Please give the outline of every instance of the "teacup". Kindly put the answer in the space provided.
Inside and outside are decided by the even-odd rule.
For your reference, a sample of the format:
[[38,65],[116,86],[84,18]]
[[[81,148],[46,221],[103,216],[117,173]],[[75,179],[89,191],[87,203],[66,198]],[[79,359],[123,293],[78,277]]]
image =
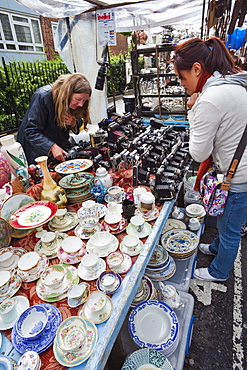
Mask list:
[[78,299],[82,300],[84,298],[86,298],[89,292],[89,284],[88,284],[84,282],[78,285],[75,285],[70,288],[68,292],[68,297],[69,299],[80,300]]
[[4,271],[0,271],[0,295],[3,295],[8,292],[10,285],[11,278],[12,276],[10,272],[6,270],[7,271],[3,270]]
[[120,213],[116,212],[110,212],[106,214],[104,218],[105,223],[109,226],[110,230],[115,231],[121,228],[121,227],[123,223],[122,215]]
[[113,212],[122,213],[122,205],[115,202],[108,202],[107,206],[108,210],[108,212]]
[[75,321],[57,333],[60,337],[59,343],[59,347],[62,351],[67,352],[73,352],[80,348],[85,344],[86,338],[86,332],[79,322],[79,325],[75,325],[77,320],[79,321],[79,319],[76,319]]
[[138,206],[144,216],[145,217],[149,217],[152,213],[154,209],[155,205],[155,199],[154,195],[150,192],[146,192],[141,195],[139,204]]
[[67,212],[67,209],[65,208],[61,208],[59,209],[58,209],[54,217],[54,220],[55,224],[59,225],[63,225],[65,221]]
[[83,245],[83,242],[79,237],[75,236],[69,236],[63,240],[61,246],[62,248],[67,254],[72,256],[77,254],[79,252]]
[[4,248],[0,250],[0,266],[4,268],[11,266],[14,261],[14,251],[10,248]]
[[17,305],[19,301],[18,297],[15,297],[4,300],[0,305],[0,315],[1,319],[4,323],[8,323],[16,319],[18,314],[17,307]]
[[172,285],[160,284],[163,300],[163,301],[173,309],[176,309],[180,307],[180,297],[179,293],[176,288]]
[[113,186],[108,189],[108,202],[112,202],[121,203],[123,199],[123,196],[124,192],[122,188],[118,186]]
[[34,252],[28,252],[22,256],[20,258],[18,262],[18,267],[21,271],[28,272],[32,274],[36,273],[39,269],[40,255],[36,252],[32,251]]
[[96,248],[99,250],[103,250],[107,248],[112,240],[111,235],[109,232],[105,231],[98,231],[100,232],[96,232],[90,239],[90,240],[95,247]]
[[95,311],[97,312],[101,311],[104,307],[106,303],[107,297],[105,293],[98,291],[94,291],[96,292],[91,293],[88,298],[86,302],[86,305],[89,310],[95,312]]
[[135,251],[138,246],[140,241],[138,237],[135,235],[126,235],[123,239],[123,243],[126,248],[130,251]]
[[141,232],[143,230],[145,222],[145,219],[141,216],[133,216],[132,218],[131,216],[130,222],[132,226],[133,228],[134,226],[134,230],[135,228],[137,232]]
[[98,256],[96,254],[92,253],[87,253],[89,254],[85,254],[82,258],[81,263],[84,268],[88,273],[92,273],[95,272],[98,262]]
[[94,216],[85,215],[79,219],[79,223],[83,230],[88,233],[93,233],[95,231],[98,224],[98,217]]
[[112,271],[108,270],[102,273],[99,278],[99,282],[101,287],[101,290],[106,290],[106,291],[110,289],[114,288],[115,285],[117,280],[116,273]]
[[56,239],[57,233],[55,232],[48,232],[41,236],[41,241],[43,245],[47,250],[51,250],[55,249],[57,245],[56,244]]
[[138,206],[140,202],[140,198],[142,194],[146,193],[147,189],[146,191],[146,188],[140,187],[136,187],[138,188],[135,188],[133,192],[134,198],[134,202],[136,206]]
[[110,268],[114,267],[118,267],[123,263],[124,257],[123,253],[119,251],[113,251],[115,252],[111,252],[106,258],[106,261],[108,265]]
[[28,308],[21,314],[16,323],[16,330],[19,335],[20,336],[25,339],[30,340],[31,340],[41,335],[45,328],[47,324],[49,315],[51,314],[51,309],[47,310],[43,305],[38,304]]
[[60,265],[55,265],[57,266],[51,266],[49,267],[43,272],[41,277],[43,284],[49,288],[54,289],[58,289],[62,284],[64,280],[65,276],[65,272],[66,272],[64,267]]
[[85,214],[88,216],[98,216],[97,212],[96,211],[96,202],[93,200],[87,200],[82,203],[82,207],[85,211]]

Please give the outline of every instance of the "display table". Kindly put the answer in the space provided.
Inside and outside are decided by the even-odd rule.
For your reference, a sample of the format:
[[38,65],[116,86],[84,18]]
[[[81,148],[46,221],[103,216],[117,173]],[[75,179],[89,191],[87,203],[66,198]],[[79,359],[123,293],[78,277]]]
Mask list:
[[[130,305],[137,291],[146,266],[159,239],[161,233],[168,217],[173,207],[175,200],[169,202],[165,202],[156,221],[152,221],[153,229],[147,239],[142,239],[145,243],[144,248],[138,257],[132,257],[133,264],[129,272],[124,276],[122,284],[119,290],[112,296],[113,308],[112,314],[107,321],[97,326],[99,337],[97,345],[94,351],[86,362],[78,366],[73,369],[103,370],[115,341],[128,311]],[[36,281],[27,283],[23,282],[21,287],[17,294],[25,296],[29,299],[30,305],[40,304],[44,302],[36,295]],[[53,350],[51,345],[47,350],[40,354],[42,365],[41,370],[64,369],[64,367],[57,362],[53,354]],[[35,236],[35,230],[29,235],[22,239],[12,239],[12,245],[24,248],[28,251],[32,251],[38,240]],[[62,315],[63,320],[71,316],[77,315],[80,307],[74,308],[70,308],[67,303],[67,299],[52,303],[58,308]],[[68,205],[68,212],[76,212],[81,206],[81,204]],[[91,291],[97,290],[95,281],[89,283]],[[3,332],[9,340],[11,337],[11,329]],[[54,264],[59,263],[59,258],[50,259],[50,264]],[[120,242],[127,233],[124,232],[117,235]],[[67,235],[74,235],[73,229]],[[46,224],[43,228],[47,228]]]

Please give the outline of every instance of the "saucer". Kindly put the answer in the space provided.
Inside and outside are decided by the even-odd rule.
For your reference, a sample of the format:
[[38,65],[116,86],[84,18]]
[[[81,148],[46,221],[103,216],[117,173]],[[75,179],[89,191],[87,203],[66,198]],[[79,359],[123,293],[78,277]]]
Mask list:
[[151,233],[152,227],[148,222],[145,222],[142,231],[138,232],[131,224],[128,225],[126,229],[127,234],[134,235],[135,235],[139,238],[144,238],[148,236]]
[[14,370],[15,368],[15,362],[8,357],[9,356],[4,355],[0,355],[0,369],[5,370]]
[[130,269],[132,265],[132,261],[130,256],[128,254],[124,253],[123,252],[124,258],[124,259],[121,265],[117,267],[111,267],[111,270],[119,274],[123,274],[127,273]]
[[40,277],[44,270],[48,267],[49,263],[49,262],[46,256],[45,255],[41,255],[40,257],[40,261],[38,263],[38,271],[31,273],[27,271],[23,271],[19,269],[18,268],[17,273],[21,278],[23,282],[31,282],[36,280]]
[[20,289],[22,281],[19,275],[15,274],[11,279],[10,281],[10,285],[8,290],[4,295],[0,295],[0,303],[4,300],[10,298]]
[[90,285],[87,283],[83,282],[79,284],[80,286],[83,285],[87,287],[86,293],[85,296],[83,292],[83,295],[79,298],[69,298],[68,296],[68,305],[72,308],[74,308],[84,303],[87,299],[89,295],[90,291]]
[[88,308],[86,302],[80,311],[78,315],[79,317],[84,318],[90,319],[92,321],[96,324],[100,324],[106,321],[110,316],[112,312],[113,308],[113,306],[112,301],[110,297],[106,296],[106,302],[103,308],[99,311],[95,311],[91,310]]
[[9,247],[4,249],[9,250],[10,250],[14,252],[14,259],[11,265],[6,267],[4,267],[0,266],[0,271],[12,270],[16,268],[18,264],[19,258],[24,254],[28,252],[23,248],[19,247]]
[[65,216],[65,223],[61,224],[58,225],[55,221],[55,216],[48,224],[48,228],[52,231],[56,231],[65,232],[70,230],[76,227],[79,221],[76,213],[71,212],[67,212]]
[[104,220],[101,222],[102,228],[103,230],[111,233],[112,234],[118,234],[125,230],[128,224],[127,220],[125,219],[123,219],[124,221],[123,225],[117,229],[115,230],[111,230],[109,226]]
[[[122,283],[122,279],[120,275],[109,270],[108,270],[104,272],[100,275],[100,276],[96,283],[98,289],[106,294],[112,294],[116,292],[120,287]],[[112,287],[110,288],[105,287],[103,284],[103,280],[106,275],[113,275],[113,274],[116,279]]]
[[23,312],[29,307],[29,301],[26,297],[22,296],[15,296],[18,297],[18,302],[16,308],[17,306],[17,314],[16,318],[12,321],[8,323],[4,323],[1,319],[1,316],[0,319],[0,330],[4,330],[11,329],[14,325],[15,322],[22,313]]
[[[122,198],[120,202],[117,202],[114,200],[111,201],[115,201],[115,202],[120,204],[121,203],[122,203],[126,196],[125,192],[122,192]],[[104,198],[105,202],[109,203],[110,202],[109,198],[109,194],[106,194]]]
[[58,328],[62,321],[62,317],[60,312],[57,307],[53,305],[45,303],[39,304],[41,305],[47,309],[47,310],[51,311],[48,316],[48,320],[45,328],[41,335],[36,338],[32,340],[26,340],[19,336],[16,328],[17,320],[13,327],[11,335],[11,340],[14,347],[17,351],[22,354],[28,351],[34,351],[38,353],[44,352],[48,348],[50,347],[53,341],[56,334]]
[[154,286],[151,280],[151,279],[144,275],[143,274],[142,280],[143,286],[142,293],[141,295],[137,297],[137,296],[134,297],[132,303],[131,302],[131,307],[134,307],[139,303],[146,300],[153,299],[153,295],[155,290]]
[[[43,283],[43,279],[42,276],[41,276],[36,285],[36,290],[37,294],[41,299],[46,300],[46,298],[53,298],[58,296],[66,292],[70,288],[73,283],[73,275],[71,271],[67,268],[66,267],[66,272],[62,284],[58,289],[54,288],[48,287]],[[51,266],[55,269],[59,267],[60,269],[61,265],[53,265]]]
[[139,215],[143,217],[146,221],[152,221],[156,219],[159,215],[159,211],[156,207],[153,211],[147,218],[138,207],[137,209],[136,207],[135,214],[136,216],[140,216]]
[[96,280],[100,275],[106,268],[106,263],[103,259],[99,258],[98,257],[98,262],[94,272],[90,272],[86,271],[86,270],[81,263],[79,264],[78,269],[78,273],[79,277],[83,280],[89,281]]
[[68,235],[64,233],[58,233],[56,236],[56,244],[55,248],[51,249],[52,250],[47,249],[45,245],[43,244],[41,240],[38,241],[34,247],[34,251],[40,254],[40,255],[44,255],[49,259],[51,259],[57,256],[57,252],[63,241],[65,239],[69,236]]
[[106,257],[109,253],[117,250],[118,246],[119,243],[117,238],[113,235],[109,233],[110,238],[109,243],[105,249],[100,249],[99,251],[98,247],[93,244],[93,239],[90,238],[87,243],[86,248],[88,253],[93,253],[97,255],[99,257]]
[[162,231],[162,235],[163,234],[168,231],[172,229],[186,229],[186,225],[183,221],[171,218],[168,218],[164,227]]
[[96,232],[101,231],[101,225],[99,224],[97,224],[95,230],[93,232],[89,233],[84,230],[83,229],[79,224],[75,229],[75,231],[74,231],[76,236],[82,239],[88,239],[96,233]]
[[57,252],[57,256],[61,262],[62,261],[64,263],[71,264],[75,264],[80,262],[82,258],[86,253],[87,251],[85,245],[75,254],[77,255],[73,256],[72,256],[65,252],[61,246],[60,247]]
[[125,245],[123,242],[121,242],[120,247],[121,252],[126,253],[130,256],[135,256],[139,254],[143,250],[144,246],[143,242],[140,240],[137,247],[136,246],[135,250],[129,250]]
[[163,271],[158,272],[156,271],[152,272],[148,271],[145,271],[145,275],[146,275],[150,278],[155,281],[162,281],[167,280],[173,276],[175,274],[176,270],[176,265],[174,260],[170,255],[169,258],[169,264],[167,268]]
[[53,350],[56,360],[62,365],[66,367],[73,367],[81,364],[87,360],[93,351],[96,345],[98,338],[98,332],[95,324],[90,320],[84,317],[84,321],[86,325],[86,341],[85,345],[72,353],[70,352],[64,353],[58,346],[56,338],[55,338],[53,346]]
[[[97,217],[101,218],[104,217],[108,210],[106,206],[105,205],[100,203],[96,203],[95,206],[95,213],[98,213],[99,216]],[[85,208],[81,207],[77,212],[77,215],[79,219],[82,218],[87,215],[87,210]]]
[[[72,274],[73,278],[72,285],[77,285],[79,282],[79,277],[77,273],[77,268],[73,266],[69,265],[62,264],[64,265],[61,266],[66,266],[66,267]],[[51,298],[45,298],[40,296],[41,299],[46,302],[51,303],[57,302],[66,298],[67,298],[68,289],[67,291],[55,297]]]

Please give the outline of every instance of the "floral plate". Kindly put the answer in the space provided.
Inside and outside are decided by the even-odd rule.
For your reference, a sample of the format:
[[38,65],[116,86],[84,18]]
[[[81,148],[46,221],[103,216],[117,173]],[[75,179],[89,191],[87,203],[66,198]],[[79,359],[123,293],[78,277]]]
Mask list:
[[72,174],[65,176],[59,181],[59,185],[65,189],[74,189],[81,188],[87,185],[89,185],[90,181],[94,178],[94,175],[90,173],[86,172],[82,173],[78,173]]
[[2,295],[0,295],[0,303],[4,300],[10,298],[20,289],[22,282],[22,281],[19,275],[16,274],[11,277],[10,284],[8,291]]
[[55,218],[51,219],[49,223],[48,222],[48,227],[50,230],[56,232],[54,231],[64,232],[68,231],[76,227],[79,221],[77,216],[76,213],[71,212],[67,212],[65,216],[65,223],[61,225],[57,225],[55,221]]
[[48,259],[51,259],[57,256],[57,253],[64,239],[65,239],[69,236],[67,234],[63,233],[58,233],[56,236],[55,240],[56,244],[55,248],[51,249],[52,250],[47,249],[44,245],[40,239],[36,244],[34,248],[34,252],[35,251],[41,255],[45,255]]
[[93,165],[93,161],[89,159],[72,159],[74,160],[69,160],[61,163],[56,166],[55,167],[55,171],[60,174],[65,175],[72,174],[84,171],[91,167]]

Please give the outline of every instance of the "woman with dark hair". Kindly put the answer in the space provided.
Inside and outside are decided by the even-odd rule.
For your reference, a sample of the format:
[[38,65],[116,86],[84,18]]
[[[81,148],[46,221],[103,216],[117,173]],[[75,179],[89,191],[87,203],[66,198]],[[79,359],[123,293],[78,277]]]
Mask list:
[[[232,57],[222,41],[214,36],[205,41],[198,38],[188,40],[176,46],[175,51],[174,64],[175,72],[179,77],[182,85],[190,96],[188,103],[188,116],[190,124],[190,138],[189,147],[192,158],[198,162],[203,162],[211,156],[215,165],[220,172],[225,175],[235,152],[247,123],[247,73],[236,66]],[[245,149],[237,170],[231,182],[229,194],[223,215],[218,218],[218,235],[211,244],[200,244],[199,249],[205,254],[215,256],[208,268],[199,268],[195,270],[194,276],[199,279],[210,281],[222,281],[227,280],[237,255],[241,236],[241,228],[247,218],[247,149]]]
[[86,126],[89,121],[89,101],[92,90],[89,82],[83,74],[79,73],[62,75],[51,85],[44,86],[38,89],[33,95],[27,112],[23,119],[18,131],[17,141],[21,143],[25,152],[29,165],[35,163],[35,158],[39,156],[46,155],[51,156],[59,161],[64,161],[67,156],[67,151],[69,148],[69,131],[71,130],[77,134],[82,125]]

